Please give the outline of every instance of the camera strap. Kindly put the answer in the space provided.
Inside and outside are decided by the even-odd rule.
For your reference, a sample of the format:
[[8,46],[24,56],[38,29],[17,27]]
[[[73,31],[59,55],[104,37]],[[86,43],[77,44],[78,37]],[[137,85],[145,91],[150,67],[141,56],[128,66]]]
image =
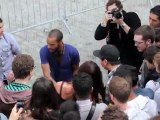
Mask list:
[[87,117],[86,120],[91,120],[95,111],[96,107],[96,105],[93,101],[91,108]]

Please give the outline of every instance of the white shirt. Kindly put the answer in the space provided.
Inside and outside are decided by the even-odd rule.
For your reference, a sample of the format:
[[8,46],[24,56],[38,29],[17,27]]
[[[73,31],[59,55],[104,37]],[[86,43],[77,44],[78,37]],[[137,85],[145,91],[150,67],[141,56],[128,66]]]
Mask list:
[[127,102],[128,105],[137,109],[139,109],[145,112],[151,117],[153,117],[157,115],[158,113],[157,105],[155,101],[148,98],[148,97],[140,95],[139,95],[134,99],[132,100]]
[[154,97],[154,99],[157,104],[158,112],[160,112],[160,88],[156,90]]
[[148,120],[150,117],[148,114],[139,109],[137,109],[133,107],[130,107],[123,112],[125,113],[128,115],[128,119],[131,120]]
[[153,90],[154,93],[159,87],[160,89],[160,85],[159,82],[156,82],[152,80],[149,80],[146,84],[145,88],[151,88],[149,89]]

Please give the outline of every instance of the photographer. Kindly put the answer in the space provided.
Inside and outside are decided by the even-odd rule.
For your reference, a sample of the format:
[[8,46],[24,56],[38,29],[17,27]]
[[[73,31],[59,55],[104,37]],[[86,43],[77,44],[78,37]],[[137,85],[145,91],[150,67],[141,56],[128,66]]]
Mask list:
[[123,10],[123,7],[120,1],[118,0],[109,0],[107,4],[106,5],[106,10],[104,18],[102,22],[100,23],[95,32],[95,39],[97,40],[101,40],[105,38],[106,38],[107,44],[111,44],[116,46],[119,49],[120,53],[121,63],[124,64],[128,64],[136,67],[139,69],[140,66],[142,62],[142,53],[139,53],[134,45],[135,44],[133,40],[134,35],[134,31],[139,27],[141,26],[141,22],[137,14],[133,12],[128,12],[128,13]]

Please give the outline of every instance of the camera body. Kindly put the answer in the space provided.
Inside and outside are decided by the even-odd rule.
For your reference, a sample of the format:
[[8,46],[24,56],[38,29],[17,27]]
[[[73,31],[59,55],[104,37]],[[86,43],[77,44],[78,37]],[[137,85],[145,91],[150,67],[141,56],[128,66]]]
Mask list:
[[122,17],[122,13],[118,10],[113,11],[111,12],[112,16],[116,18],[117,19],[123,18]]

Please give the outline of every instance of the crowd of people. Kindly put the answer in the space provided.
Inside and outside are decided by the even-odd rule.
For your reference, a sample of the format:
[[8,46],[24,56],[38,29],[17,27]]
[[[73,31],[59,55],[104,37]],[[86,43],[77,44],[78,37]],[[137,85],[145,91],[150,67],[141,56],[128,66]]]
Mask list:
[[15,38],[11,34],[4,32],[4,26],[3,21],[0,17],[0,120],[80,120],[160,120],[160,37],[160,5],[157,5],[150,10],[149,17],[149,25],[141,25],[141,21],[138,15],[134,12],[126,12],[123,8],[121,1],[117,0],[108,0],[104,17],[101,23],[100,23],[95,31],[95,39],[98,40],[106,39],[107,44],[102,46],[100,49],[87,54],[92,54],[100,59],[101,66],[106,70],[107,78],[102,78],[102,73],[98,64],[93,61],[88,60],[81,64],[80,63],[80,56],[78,50],[73,46],[63,42],[63,33],[58,29],[54,29],[49,32],[47,39],[47,44],[42,47],[39,53],[41,62],[41,66],[43,74],[42,77],[37,78],[33,84],[32,83],[31,79],[34,74],[35,63],[31,55],[23,54]]

